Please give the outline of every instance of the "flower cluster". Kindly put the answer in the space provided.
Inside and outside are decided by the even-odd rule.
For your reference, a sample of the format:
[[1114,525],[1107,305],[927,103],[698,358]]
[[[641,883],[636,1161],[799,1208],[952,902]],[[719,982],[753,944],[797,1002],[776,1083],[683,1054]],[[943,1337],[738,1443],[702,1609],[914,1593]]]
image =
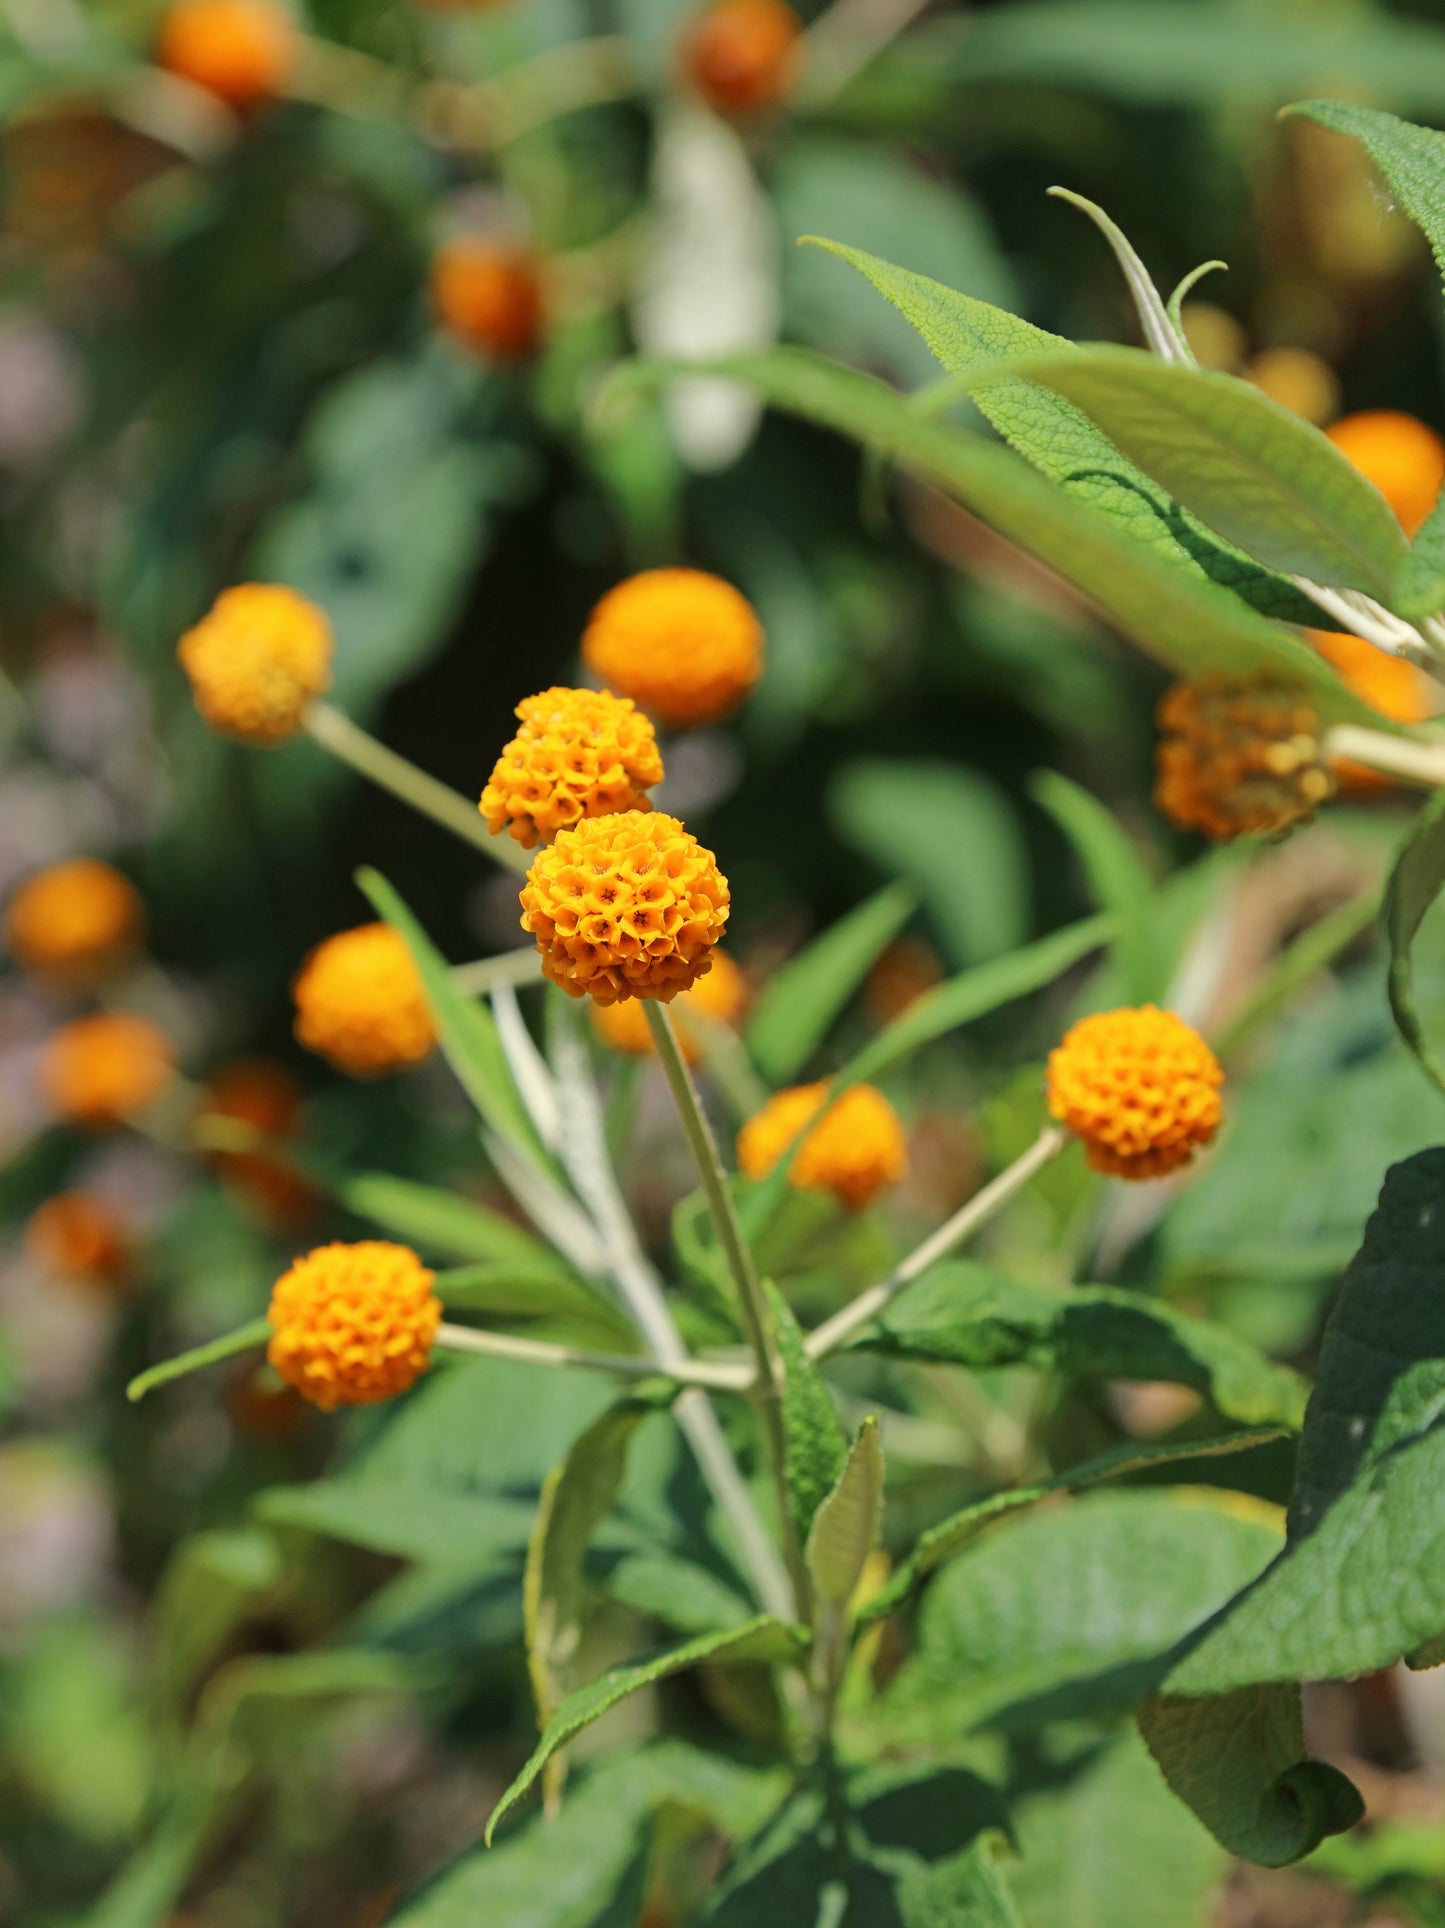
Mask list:
[[516,364],[532,360],[541,345],[545,322],[545,299],[539,264],[530,250],[483,235],[462,235],[443,244],[434,255],[429,276],[433,309],[441,327],[470,352],[499,363]]
[[714,858],[675,818],[659,812],[632,811],[584,820],[538,852],[521,893],[522,925],[536,939],[544,975],[573,997],[590,996],[600,1005],[637,996],[669,1001],[707,971],[729,915],[729,890]]
[[331,686],[332,631],[324,612],[296,592],[280,585],[244,584],[221,593],[208,615],[180,639],[177,656],[191,683],[196,703],[207,723],[220,732],[255,745],[279,744],[300,730],[308,704]]
[[296,1008],[295,1035],[301,1043],[353,1077],[373,1077],[422,1060],[435,1048],[436,1032],[419,973],[403,937],[391,926],[377,922],[340,933],[320,943],[307,958],[292,987]]
[[324,1409],[380,1401],[406,1391],[427,1368],[442,1309],[433,1288],[434,1276],[408,1247],[382,1241],[364,1241],[352,1244],[332,1243],[299,1258],[274,1285],[268,1312],[272,1330],[267,1357],[282,1379],[309,1401]]
[[635,700],[671,728],[688,728],[715,721],[737,707],[760,677],[763,664],[763,631],[751,604],[732,585],[704,572],[683,567],[643,571],[616,586],[596,605],[583,638],[583,659],[604,684]]
[[108,864],[91,859],[75,859],[52,866],[28,879],[12,896],[5,915],[4,941],[14,957],[28,971],[73,980],[88,980],[100,975],[135,948],[143,930],[144,916],[140,897],[126,878]]
[[[803,1139],[790,1170],[790,1183],[797,1188],[828,1190],[851,1210],[861,1210],[878,1194],[899,1181],[907,1170],[907,1144],[899,1117],[883,1094],[870,1084],[856,1084],[846,1089],[826,1110]],[[826,1081],[780,1091],[742,1128],[737,1141],[738,1162],[745,1176],[764,1178],[824,1106],[828,1094]]]
[[175,1075],[175,1060],[168,1040],[155,1024],[134,1013],[112,1012],[77,1019],[59,1029],[48,1040],[40,1058],[38,1074],[41,1092],[58,1117],[86,1128],[106,1129],[136,1117],[160,1096]]
[[299,37],[292,15],[275,0],[177,0],[163,21],[157,48],[158,63],[170,72],[217,96],[239,112],[248,111],[280,93],[292,76],[299,50]]
[[1222,1120],[1222,1068],[1204,1040],[1176,1014],[1148,1005],[1091,1015],[1073,1026],[1047,1060],[1047,1095],[1050,1114],[1082,1140],[1092,1169],[1131,1181],[1163,1176],[1188,1164],[1197,1149],[1213,1140]]
[[1318,718],[1305,692],[1270,676],[1232,677],[1216,673],[1172,686],[1160,702],[1157,718],[1161,734],[1157,752],[1155,797],[1159,808],[1174,822],[1222,841],[1248,834],[1278,834],[1305,820],[1334,793],[1335,779],[1324,759]]
[[[719,947],[713,950],[710,968],[672,1002],[672,1010],[679,1046],[689,1064],[698,1061],[702,1049],[695,1025],[688,1023],[689,1018],[735,1026],[747,1002],[747,980],[732,958]],[[644,1011],[636,998],[604,1005],[594,1004],[592,1014],[597,1034],[608,1047],[625,1055],[646,1056],[656,1051]]]
[[479,804],[493,835],[508,826],[512,837],[528,849],[583,819],[648,808],[647,790],[662,781],[663,767],[653,726],[631,700],[602,691],[556,687],[518,703],[515,713],[523,725],[499,756]]

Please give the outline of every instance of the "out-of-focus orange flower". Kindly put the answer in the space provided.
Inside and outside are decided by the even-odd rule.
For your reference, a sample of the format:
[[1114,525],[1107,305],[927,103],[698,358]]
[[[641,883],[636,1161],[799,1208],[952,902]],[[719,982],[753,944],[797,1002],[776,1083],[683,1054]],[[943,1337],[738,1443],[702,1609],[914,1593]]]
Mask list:
[[89,859],[74,859],[49,867],[26,880],[12,896],[4,918],[4,942],[24,969],[68,980],[91,981],[136,949],[144,926],[144,909],[139,895],[124,876],[107,863]]
[[393,927],[377,921],[336,935],[319,944],[306,960],[292,987],[297,1010],[295,1034],[301,1043],[353,1077],[375,1077],[426,1058],[437,1043],[435,1027],[419,973],[404,939]]
[[869,1015],[880,1027],[898,1017],[918,998],[941,982],[945,975],[943,964],[931,945],[918,938],[902,937],[889,944],[874,963],[865,985],[865,1001]]
[[643,571],[614,587],[595,607],[581,645],[585,663],[608,687],[628,696],[672,728],[696,727],[720,719],[741,704],[763,672],[764,632],[750,603],[735,587],[713,575],[687,567]]
[[802,22],[785,0],[716,0],[691,25],[682,44],[682,68],[694,88],[717,111],[726,115],[747,114],[775,104],[791,91],[801,71],[803,53]]
[[1306,819],[1334,793],[1335,777],[1324,761],[1319,720],[1307,690],[1264,674],[1242,677],[1211,674],[1171,686],[1159,703],[1155,801],[1174,823],[1224,842],[1248,834],[1278,835]]
[[1445,478],[1445,442],[1428,426],[1406,413],[1388,410],[1370,410],[1349,415],[1334,423],[1326,432],[1332,443],[1380,490],[1408,536],[1413,538],[1432,510]]
[[1318,426],[1322,426],[1337,414],[1340,398],[1340,383],[1335,371],[1323,358],[1309,350],[1287,347],[1265,349],[1251,359],[1244,370],[1245,377],[1280,405]]
[[438,322],[447,333],[473,353],[503,364],[521,364],[534,358],[542,342],[546,316],[541,266],[532,250],[498,238],[481,235],[461,235],[441,244],[433,257],[430,277],[431,299]]
[[125,1224],[109,1205],[91,1193],[72,1191],[55,1194],[32,1214],[25,1228],[25,1248],[34,1263],[48,1272],[111,1289],[124,1282],[129,1266],[130,1241]]
[[333,638],[329,620],[321,609],[291,589],[280,585],[247,583],[222,592],[205,618],[182,636],[176,654],[191,683],[197,707],[212,729],[254,745],[271,745],[287,740],[302,727],[307,706],[330,687]]
[[[689,1015],[732,1026],[737,1023],[747,1002],[748,986],[744,974],[725,951],[715,947],[710,969],[674,1000],[671,1007],[682,1053],[689,1063],[697,1062],[703,1050],[695,1029],[688,1024]],[[608,1047],[626,1055],[643,1056],[654,1054],[655,1048],[642,1004],[636,998],[605,1005],[593,1003],[592,1016],[598,1035]]]
[[157,62],[169,71],[210,92],[238,111],[248,111],[281,93],[292,76],[301,43],[291,14],[274,0],[176,0],[163,21],[157,46]]
[[169,1041],[155,1024],[133,1013],[114,1012],[77,1019],[53,1034],[42,1051],[39,1066],[40,1091],[60,1119],[91,1129],[107,1129],[137,1116],[161,1095],[175,1075],[175,1060]]
[[[867,1083],[850,1086],[827,1109],[803,1139],[791,1169],[790,1182],[795,1188],[828,1190],[853,1211],[862,1210],[878,1193],[898,1182],[907,1171],[907,1143],[900,1120],[885,1095]],[[821,1082],[777,1092],[743,1127],[736,1142],[739,1167],[749,1178],[764,1178],[826,1102],[827,1083]]]
[[[201,1099],[200,1114],[235,1121],[270,1139],[280,1140],[290,1136],[304,1096],[300,1084],[283,1067],[262,1059],[244,1059],[219,1069],[208,1083]],[[278,1224],[292,1226],[306,1222],[316,1211],[317,1191],[299,1169],[263,1152],[220,1151],[211,1154],[217,1170],[267,1218]]]

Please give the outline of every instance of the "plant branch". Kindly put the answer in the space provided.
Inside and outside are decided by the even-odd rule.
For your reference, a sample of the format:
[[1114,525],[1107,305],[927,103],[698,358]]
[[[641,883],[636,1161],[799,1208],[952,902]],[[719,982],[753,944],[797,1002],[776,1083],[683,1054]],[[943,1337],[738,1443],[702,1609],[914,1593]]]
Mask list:
[[647,1356],[600,1352],[444,1322],[437,1328],[436,1343],[450,1350],[475,1353],[553,1367],[604,1371],[632,1378],[664,1378],[683,1385],[747,1394],[754,1380],[750,1366],[690,1360],[663,1361]]
[[1434,788],[1445,786],[1445,739],[1424,741],[1352,724],[1337,724],[1326,731],[1322,748],[1328,760],[1343,759],[1363,764],[1384,774],[1425,787]]
[[498,985],[505,984],[523,988],[534,983],[543,984],[539,955],[534,945],[522,948],[454,967],[451,976],[453,986],[465,996],[484,996]]

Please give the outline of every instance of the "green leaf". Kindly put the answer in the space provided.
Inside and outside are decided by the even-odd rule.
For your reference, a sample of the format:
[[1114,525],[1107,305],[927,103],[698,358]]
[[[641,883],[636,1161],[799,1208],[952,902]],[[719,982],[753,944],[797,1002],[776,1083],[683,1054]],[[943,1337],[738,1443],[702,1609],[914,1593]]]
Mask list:
[[244,1621],[274,1600],[286,1576],[280,1549],[274,1535],[254,1528],[204,1530],[183,1541],[169,1563],[159,1585],[151,1615],[150,1634],[157,1700],[164,1718],[179,1725],[197,1685]]
[[782,1294],[770,1280],[764,1282],[772,1314],[778,1353],[783,1367],[782,1412],[786,1454],[786,1477],[798,1542],[805,1545],[820,1507],[841,1478],[848,1456],[848,1442],[830,1393],[818,1369],[806,1351],[803,1332]]
[[1386,888],[1382,915],[1391,951],[1388,979],[1389,1002],[1399,1031],[1417,1062],[1436,1086],[1445,1089],[1445,1065],[1427,1040],[1416,1006],[1413,981],[1412,947],[1423,920],[1445,886],[1445,793],[1436,792],[1427,802],[1397,857]]
[[1096,905],[1110,916],[1115,934],[1114,948],[1126,1003],[1140,1004],[1163,995],[1168,969],[1158,937],[1156,885],[1115,815],[1094,796],[1058,773],[1043,770],[1030,779],[1030,792],[1059,825],[1074,846],[1087,875]]
[[[1314,604],[1292,584],[1224,543],[1129,460],[1083,412],[1042,385],[1013,375],[990,381],[973,396],[980,410],[1023,457],[1064,492],[1179,569],[1234,591],[1263,614],[1317,626],[1330,626]],[[1069,354],[1075,345],[1001,309],[853,248],[823,239],[816,244],[851,264],[915,327],[943,367],[961,378],[973,377],[988,365],[1046,353]]]
[[[1101,344],[1050,357],[1032,357],[1007,369],[1060,394],[1094,421],[1142,470],[1219,534],[1271,568],[1327,585],[1359,589],[1387,602],[1393,596],[1409,550],[1403,532],[1383,496],[1321,432],[1243,380],[1214,371],[1167,363],[1144,351]],[[972,380],[986,385],[1000,377],[985,369]]]
[[806,1564],[819,1600],[835,1612],[843,1610],[853,1594],[868,1559],[880,1543],[882,1525],[884,1461],[876,1417],[863,1420],[838,1480],[816,1510],[805,1548]]
[[251,1321],[227,1334],[149,1368],[130,1380],[126,1388],[127,1398],[133,1402],[140,1400],[157,1387],[246,1351],[265,1346],[270,1336],[270,1318],[262,1317]]
[[876,893],[821,934],[770,978],[759,996],[745,1029],[746,1047],[761,1072],[774,1084],[785,1084],[797,1076],[865,978],[877,956],[902,927],[916,907],[917,894],[909,884],[895,883]]
[[408,1482],[344,1477],[266,1489],[253,1502],[255,1517],[268,1524],[302,1529],[400,1559],[441,1563],[456,1559],[459,1548],[478,1567],[486,1559],[520,1566],[535,1517],[531,1503],[496,1495],[426,1491]]
[[479,1202],[449,1190],[389,1174],[375,1172],[352,1174],[338,1172],[331,1190],[345,1208],[417,1248],[426,1258],[442,1257],[536,1267],[547,1263],[565,1272],[565,1268],[547,1246],[511,1220]]
[[742,1627],[707,1634],[638,1663],[616,1667],[567,1698],[550,1721],[530,1759],[499,1800],[489,1820],[485,1838],[489,1844],[499,1824],[525,1794],[554,1753],[626,1696],[689,1668],[706,1663],[734,1663],[767,1664],[796,1660],[807,1650],[806,1634],[767,1615],[759,1615]]
[[1182,1312],[1157,1299],[1122,1289],[1086,1286],[1049,1290],[1016,1284],[968,1261],[949,1261],[930,1270],[884,1318],[857,1341],[860,1347],[906,1357],[959,1364],[975,1369],[1025,1365],[1036,1370],[1187,1385],[1208,1397],[1220,1413],[1250,1427],[1275,1426],[1297,1431],[1304,1419],[1306,1386],[1297,1373],[1271,1361],[1224,1326]]
[[1426,235],[1441,273],[1445,277],[1445,134],[1404,121],[1395,115],[1348,101],[1316,99],[1290,105],[1283,114],[1304,117],[1360,142],[1389,184],[1393,199]]

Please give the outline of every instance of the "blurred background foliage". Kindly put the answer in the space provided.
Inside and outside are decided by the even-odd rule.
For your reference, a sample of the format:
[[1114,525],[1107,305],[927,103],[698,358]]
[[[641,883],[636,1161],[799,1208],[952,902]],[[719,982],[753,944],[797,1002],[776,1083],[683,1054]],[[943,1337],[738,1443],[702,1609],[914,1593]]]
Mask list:
[[[1005,0],[968,7],[832,0],[791,98],[733,126],[680,82],[677,49],[694,0],[526,0],[490,9],[312,0],[306,93],[243,120],[148,64],[162,9],[146,0],[0,0],[0,889],[72,852],[110,856],[143,890],[154,958],[127,989],[177,1036],[190,1074],[262,1055],[294,1079],[307,1142],[331,1162],[488,1192],[461,1099],[438,1066],[370,1087],[328,1079],[291,1044],[288,983],[312,943],[367,914],[351,872],[376,863],[456,960],[515,943],[515,886],[300,742],[260,756],[206,734],[174,663],[176,637],[233,580],[287,581],[335,620],[338,705],[469,796],[478,793],[521,696],[575,675],[577,639],[597,595],[634,568],[681,559],[735,580],[766,623],[768,674],[737,721],[674,744],[660,801],[717,848],[735,893],[730,947],[756,981],[879,885],[910,881],[920,908],[843,1021],[829,1063],[926,985],[1093,909],[1107,868],[1068,776],[1122,824],[1153,938],[1152,977],[1231,1043],[1231,1127],[1200,1179],[1171,1201],[1109,1199],[1069,1164],[999,1227],[992,1262],[1038,1282],[1087,1275],[1166,1295],[1308,1369],[1329,1295],[1390,1161],[1438,1137],[1437,1103],[1394,1037],[1366,942],[1298,988],[1269,975],[1289,938],[1379,879],[1402,812],[1373,792],[1275,851],[1202,856],[1150,804],[1154,677],[1065,590],[937,496],[882,477],[853,448],[724,393],[620,411],[595,405],[606,371],[635,348],[686,352],[782,336],[919,388],[937,372],[908,327],[839,261],[793,244],[809,232],[855,244],[1079,339],[1134,339],[1126,292],[1095,230],[1044,191],[1058,181],[1108,208],[1166,288],[1203,258],[1226,259],[1190,314],[1201,356],[1238,371],[1277,349],[1308,351],[1326,412],[1390,405],[1445,424],[1439,291],[1417,237],[1384,202],[1355,146],[1274,113],[1288,99],[1335,93],[1445,125],[1445,38],[1436,7],[1355,0]],[[0,987],[0,1919],[18,1924],[545,1923],[602,1922],[596,1898],[527,1903],[526,1854],[614,1882],[617,1922],[688,1919],[711,1841],[754,1825],[778,1790],[674,1740],[610,1762],[574,1794],[555,1840],[515,1848],[508,1893],[466,1868],[403,1913],[396,1898],[464,1848],[529,1741],[518,1582],[534,1493],[605,1387],[480,1360],[445,1370],[395,1413],[322,1422],[241,1361],[130,1408],[121,1388],[142,1364],[255,1316],[280,1265],[331,1216],[138,1139],[86,1143],[48,1121],[32,1090],[37,1044],[70,1005],[14,973]],[[1338,1756],[1366,1762],[1376,1829],[1294,1876],[1233,1873],[1130,1742],[1074,1722],[978,1741],[1021,1797],[1019,1905],[1027,1925],[1445,1921],[1445,1729],[1430,1675],[1322,1695],[1314,1717]],[[978,1374],[952,1391],[900,1368],[891,1455],[902,1534],[1054,1453],[1210,1423],[1177,1389],[1103,1387],[1043,1406],[1031,1374]],[[936,1044],[889,1083],[914,1139],[900,1222],[925,1227],[1036,1129],[1037,1066],[1063,1015],[1057,998]],[[426,289],[438,243],[467,229],[519,235],[542,261],[550,320],[533,366],[496,368],[438,330]],[[659,1606],[649,1550],[725,1585],[690,1469],[654,1420],[603,1558],[615,1583],[596,1666]],[[129,1278],[107,1290],[55,1279],[21,1231],[42,1198],[83,1183],[125,1220]],[[892,1248],[892,1233],[798,1212],[791,1266],[800,1303],[822,1310]],[[644,1077],[634,1189],[659,1243],[684,1180]],[[766,1732],[773,1713],[702,1686],[670,1706],[674,1735]],[[427,84],[495,86],[502,141],[458,139]],[[632,1821],[673,1802],[644,1904]],[[1261,1448],[1247,1477],[1268,1502],[1288,1492],[1289,1452]],[[1426,934],[1420,974],[1445,1016],[1445,971]],[[1091,1857],[1107,1810],[1120,1866]]]

